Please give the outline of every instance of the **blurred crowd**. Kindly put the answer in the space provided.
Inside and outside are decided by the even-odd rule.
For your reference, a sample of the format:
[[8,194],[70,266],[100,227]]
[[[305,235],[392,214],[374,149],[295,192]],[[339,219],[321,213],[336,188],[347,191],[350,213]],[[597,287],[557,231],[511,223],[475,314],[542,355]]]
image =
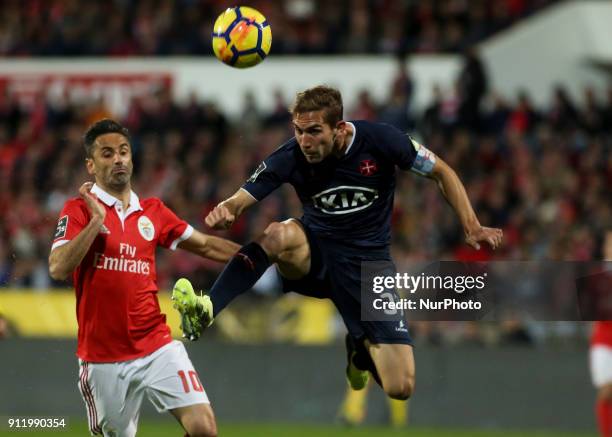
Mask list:
[[[272,54],[396,53],[423,53],[458,52],[511,25],[522,18],[558,0],[351,0],[335,1],[313,0],[288,0],[281,2],[266,0],[250,0],[247,5],[257,8],[266,16],[273,29]],[[121,56],[210,55],[212,27],[217,15],[235,3],[225,0],[90,0],[84,3],[77,0],[4,0],[0,9],[0,56]]]
[[[585,88],[583,95],[572,96],[560,85],[551,91],[550,104],[536,108],[526,91],[514,96],[501,96],[487,89],[484,71],[477,56],[471,53],[453,89],[437,88],[430,104],[423,112],[410,111],[413,86],[408,70],[401,67],[391,84],[388,101],[377,101],[364,89],[355,106],[344,109],[346,119],[366,119],[387,122],[409,132],[448,162],[462,178],[482,225],[502,227],[506,239],[502,248],[494,253],[485,248],[476,252],[464,244],[462,229],[434,183],[410,173],[400,174],[393,217],[393,252],[398,263],[430,259],[465,260],[534,260],[601,260],[603,235],[612,225],[612,90]],[[140,197],[159,196],[180,216],[202,230],[204,215],[219,201],[233,193],[265,157],[292,135],[287,108],[291,98],[277,92],[275,109],[263,111],[251,94],[245,95],[243,113],[238,120],[230,119],[219,106],[193,97],[184,104],[175,103],[169,90],[162,88],[150,96],[133,98],[122,121],[131,131],[135,166],[133,186]],[[60,209],[65,200],[76,195],[78,187],[89,178],[85,170],[81,135],[91,122],[112,115],[102,101],[60,102],[37,98],[31,107],[21,107],[8,91],[0,97],[0,239],[0,286],[33,287],[42,290],[58,285],[48,277],[46,260]],[[220,234],[243,244],[262,231],[270,221],[301,215],[301,206],[291,187],[284,187],[240,218],[232,229]],[[158,261],[159,287],[167,289],[178,276],[188,276],[200,284],[211,284],[222,266],[185,253],[160,251]],[[522,325],[508,324],[508,337],[522,341],[529,338]],[[482,331],[464,323],[465,336],[481,341]],[[434,339],[439,332],[425,324],[415,329]]]

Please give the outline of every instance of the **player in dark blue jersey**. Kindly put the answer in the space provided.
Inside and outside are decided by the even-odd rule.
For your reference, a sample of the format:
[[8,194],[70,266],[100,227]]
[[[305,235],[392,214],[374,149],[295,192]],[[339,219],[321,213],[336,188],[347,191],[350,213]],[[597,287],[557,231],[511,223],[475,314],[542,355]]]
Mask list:
[[433,153],[392,126],[364,121],[344,121],[341,94],[336,90],[322,85],[299,93],[291,110],[295,136],[272,153],[234,195],[219,204],[206,218],[206,223],[213,228],[226,229],[248,208],[285,183],[291,184],[302,202],[304,211],[302,218],[271,223],[257,239],[241,248],[216,281],[208,296],[196,296],[190,283],[185,278],[178,281],[173,292],[177,307],[182,315],[184,333],[194,340],[232,299],[251,288],[271,264],[275,263],[283,279],[283,289],[321,298],[330,298],[338,309],[348,329],[347,342],[348,357],[347,378],[354,389],[364,388],[370,372],[390,397],[405,400],[413,392],[415,371],[411,340],[403,318],[381,321],[366,321],[361,318],[361,269],[363,261],[378,261],[391,275],[395,271],[390,255],[390,223],[396,180],[396,166],[437,180],[443,194],[457,213],[464,229],[467,243],[476,248],[484,241],[496,248],[501,242],[502,230],[481,226],[470,204],[463,185],[453,170]]

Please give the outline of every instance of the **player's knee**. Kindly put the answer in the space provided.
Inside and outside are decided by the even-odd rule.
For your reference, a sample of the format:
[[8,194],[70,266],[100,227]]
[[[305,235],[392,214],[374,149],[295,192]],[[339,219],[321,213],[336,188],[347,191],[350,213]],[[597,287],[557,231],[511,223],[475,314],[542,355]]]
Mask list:
[[397,386],[393,387],[386,391],[386,393],[390,398],[398,400],[406,400],[410,398],[412,394],[412,387],[408,385],[401,386]]
[[410,377],[403,377],[385,384],[383,381],[384,390],[387,395],[393,399],[402,400],[406,400],[410,398],[414,390],[414,378]]
[[213,430],[200,430],[187,434],[190,437],[217,437],[217,433],[216,428]]
[[259,243],[269,256],[275,257],[279,255],[282,251],[286,249],[287,243],[290,237],[290,233],[289,224],[284,223],[272,222],[265,230],[263,234],[259,239]]
[[217,429],[216,425],[214,421],[200,421],[194,424],[188,432],[188,437],[217,437]]
[[192,414],[182,419],[182,423],[189,437],[217,437],[217,428],[215,419],[211,409],[201,414]]

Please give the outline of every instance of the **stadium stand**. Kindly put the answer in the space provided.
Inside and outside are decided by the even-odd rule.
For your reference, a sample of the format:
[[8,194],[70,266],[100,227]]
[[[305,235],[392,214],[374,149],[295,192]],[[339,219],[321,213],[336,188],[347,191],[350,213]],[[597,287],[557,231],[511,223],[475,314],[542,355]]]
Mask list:
[[[359,0],[340,2],[313,0],[283,2],[283,7],[277,7],[273,1],[257,0],[248,2],[275,24],[273,54],[399,53],[406,52],[431,53],[458,52],[504,29],[528,15],[557,0],[496,0],[492,1],[432,0],[413,2]],[[76,0],[13,0],[4,2],[0,15],[0,55],[22,56],[130,56],[209,55],[212,24],[219,11],[233,4],[220,0],[179,1],[157,0],[129,1],[89,1],[86,7]]]

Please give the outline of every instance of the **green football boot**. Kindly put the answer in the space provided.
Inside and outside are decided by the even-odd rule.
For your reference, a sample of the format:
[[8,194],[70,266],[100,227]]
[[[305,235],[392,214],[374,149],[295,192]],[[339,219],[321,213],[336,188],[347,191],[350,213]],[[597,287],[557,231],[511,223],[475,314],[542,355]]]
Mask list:
[[350,387],[354,390],[361,390],[366,387],[369,377],[369,372],[366,370],[362,370],[356,367],[354,363],[354,359],[357,354],[357,351],[353,340],[348,333],[345,338],[345,343],[347,351],[347,359],[348,363],[346,369],[346,377]]
[[181,328],[183,332],[183,337],[193,341],[197,340],[200,336],[203,330],[208,327],[213,323],[213,305],[209,296],[203,294],[197,295],[194,291],[193,287],[189,280],[185,278],[180,278],[174,285],[171,298],[174,302],[173,307],[178,310],[181,316]]

